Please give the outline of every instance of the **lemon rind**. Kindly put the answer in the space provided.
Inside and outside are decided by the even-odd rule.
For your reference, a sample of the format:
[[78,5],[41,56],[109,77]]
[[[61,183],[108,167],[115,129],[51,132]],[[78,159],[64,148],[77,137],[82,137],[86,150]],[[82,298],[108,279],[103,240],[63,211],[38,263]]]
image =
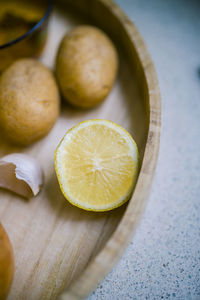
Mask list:
[[[116,208],[121,206],[129,200],[136,184],[139,171],[139,155],[137,146],[131,135],[121,126],[109,120],[101,119],[92,119],[90,120],[82,121],[68,130],[60,142],[56,149],[54,154],[55,168],[58,179],[59,185],[62,192],[67,201],[73,205],[84,210],[91,211],[100,212],[109,211]],[[122,196],[116,201],[111,204],[106,205],[102,206],[96,206],[86,205],[86,203],[80,202],[73,198],[66,190],[62,183],[62,179],[59,173],[58,169],[58,156],[60,151],[60,147],[66,138],[70,138],[69,133],[76,132],[78,129],[86,127],[90,124],[106,124],[111,128],[118,131],[124,138],[128,143],[132,159],[137,163],[136,171],[135,172],[133,182],[126,194]]]

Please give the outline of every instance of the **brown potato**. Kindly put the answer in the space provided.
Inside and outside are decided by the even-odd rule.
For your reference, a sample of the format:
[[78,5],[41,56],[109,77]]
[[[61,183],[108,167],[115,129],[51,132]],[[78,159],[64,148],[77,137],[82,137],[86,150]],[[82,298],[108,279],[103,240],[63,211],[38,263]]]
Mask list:
[[94,106],[103,100],[107,96],[111,89],[115,79],[117,70],[118,62],[117,52],[112,42],[104,32],[97,28],[90,26],[79,26],[65,35],[61,43],[57,54],[56,63],[56,75],[63,95],[67,101],[76,106],[85,108]]
[[0,300],[6,299],[7,296],[12,282],[14,271],[14,256],[12,246],[8,237],[5,230],[4,229],[0,223]]
[[45,136],[52,128],[59,114],[59,94],[56,82],[50,70],[38,61],[33,59],[20,59],[14,63],[3,72],[0,78],[0,127],[5,136],[11,141],[18,144],[27,145]]

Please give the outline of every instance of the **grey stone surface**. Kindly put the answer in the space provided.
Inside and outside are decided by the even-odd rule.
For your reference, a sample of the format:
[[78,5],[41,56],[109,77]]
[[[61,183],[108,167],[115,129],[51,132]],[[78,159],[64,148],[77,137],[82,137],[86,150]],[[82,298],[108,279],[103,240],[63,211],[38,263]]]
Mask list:
[[135,236],[119,262],[88,300],[96,300],[157,299],[195,299],[200,299],[200,1],[170,0],[118,0],[116,1],[135,23],[146,42],[148,48],[156,67],[162,96],[162,128],[160,154],[152,190],[146,210]]

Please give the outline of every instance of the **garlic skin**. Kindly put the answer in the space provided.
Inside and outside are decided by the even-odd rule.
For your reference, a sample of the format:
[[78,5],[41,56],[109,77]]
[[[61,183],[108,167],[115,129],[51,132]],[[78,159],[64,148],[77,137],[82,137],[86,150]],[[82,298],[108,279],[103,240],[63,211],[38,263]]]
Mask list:
[[15,153],[4,156],[0,160],[0,187],[5,188],[14,192],[26,198],[29,198],[38,194],[40,190],[43,183],[43,173],[41,168],[37,161],[33,158],[28,155],[19,153]]

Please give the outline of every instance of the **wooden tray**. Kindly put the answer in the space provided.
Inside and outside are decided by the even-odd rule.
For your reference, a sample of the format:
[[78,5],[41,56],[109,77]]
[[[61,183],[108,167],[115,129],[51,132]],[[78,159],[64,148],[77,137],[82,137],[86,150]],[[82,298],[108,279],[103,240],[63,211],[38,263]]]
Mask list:
[[[144,209],[155,169],[159,147],[161,107],[159,89],[153,64],[140,35],[135,27],[121,10],[111,0],[63,0],[51,18],[48,43],[41,61],[53,68],[53,65],[57,47],[64,33],[73,26],[84,23],[92,23],[100,27],[107,32],[118,46],[120,57],[120,69],[116,83],[111,93],[104,103],[92,110],[82,111],[70,108],[66,104],[62,104],[62,113],[54,128],[48,136],[32,146],[25,149],[13,148],[1,139],[0,155],[19,151],[31,154],[40,161],[45,172],[45,185],[38,197],[26,201],[12,194],[2,190],[0,192],[0,218],[7,231],[14,246],[16,269],[14,281],[8,299],[17,300],[55,299],[62,293],[61,299],[74,299],[85,298],[100,282],[111,269],[119,258],[136,229],[139,219]],[[103,118],[112,120],[124,126],[133,136],[138,144],[142,165],[137,184],[133,195],[128,204],[109,212],[103,213],[86,212],[70,205],[64,198],[59,189],[54,169],[53,156],[56,147],[61,138],[68,129],[80,121],[91,118]]]

